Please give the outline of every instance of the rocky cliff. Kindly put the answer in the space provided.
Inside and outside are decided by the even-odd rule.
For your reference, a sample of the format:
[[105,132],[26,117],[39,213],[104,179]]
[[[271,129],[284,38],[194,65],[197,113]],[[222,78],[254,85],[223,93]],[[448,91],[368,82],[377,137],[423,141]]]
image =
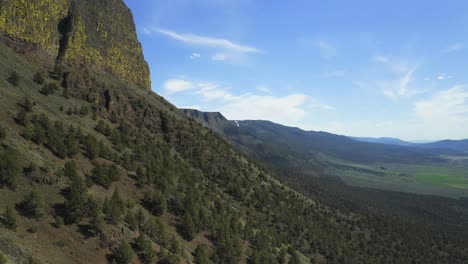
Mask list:
[[24,43],[42,51],[57,62],[112,74],[124,81],[135,84],[146,89],[150,89],[149,68],[143,57],[142,48],[137,39],[136,32],[131,12],[121,0],[0,0],[0,32],[3,38],[15,43]]

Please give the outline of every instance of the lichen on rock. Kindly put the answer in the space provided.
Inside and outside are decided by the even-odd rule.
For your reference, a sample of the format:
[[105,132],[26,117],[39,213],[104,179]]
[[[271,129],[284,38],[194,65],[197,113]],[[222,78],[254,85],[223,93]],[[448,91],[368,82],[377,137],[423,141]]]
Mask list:
[[[3,35],[15,40],[37,45],[54,58],[60,57],[61,62],[74,66],[82,66],[91,67],[99,71],[112,74],[124,81],[135,84],[146,89],[150,89],[150,78],[148,65],[144,59],[141,45],[138,41],[132,15],[122,0],[33,0],[0,0],[0,31]],[[72,14],[73,32],[69,32],[66,49],[59,48],[64,34],[60,30],[60,22]],[[60,50],[65,52],[58,57]]]

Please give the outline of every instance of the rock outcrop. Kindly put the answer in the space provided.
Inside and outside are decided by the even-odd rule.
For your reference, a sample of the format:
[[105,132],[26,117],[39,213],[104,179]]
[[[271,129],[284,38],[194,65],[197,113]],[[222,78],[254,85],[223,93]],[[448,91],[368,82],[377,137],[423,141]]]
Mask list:
[[138,41],[132,15],[130,11],[122,0],[0,0],[0,33],[3,38],[13,42],[29,44],[42,51],[57,62],[76,67],[85,68],[111,74],[126,82],[135,84],[145,89],[150,89],[150,78],[148,65],[144,59],[141,45]]

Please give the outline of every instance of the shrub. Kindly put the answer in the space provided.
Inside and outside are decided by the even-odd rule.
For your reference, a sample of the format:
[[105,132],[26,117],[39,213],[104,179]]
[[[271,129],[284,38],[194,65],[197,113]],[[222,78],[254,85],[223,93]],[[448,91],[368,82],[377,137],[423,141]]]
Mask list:
[[5,128],[0,126],[0,140],[3,139],[5,139],[7,134],[7,132]]
[[134,256],[135,254],[128,242],[124,240],[125,241],[122,241],[120,245],[114,250],[113,255],[114,260],[119,264],[128,264]]
[[33,80],[35,81],[33,82],[37,82],[36,83],[41,85],[45,83],[45,79],[42,73],[43,72],[38,71],[34,76]]
[[24,213],[28,216],[35,218],[40,218],[44,216],[46,211],[46,207],[42,197],[36,189],[34,189],[28,194],[27,194],[21,204],[21,207]]
[[7,81],[14,86],[18,86],[20,81],[20,78],[17,72],[15,71],[13,71],[8,78]]
[[16,231],[17,226],[16,219],[16,215],[13,210],[9,207],[6,207],[6,208],[5,212],[3,216],[3,220],[5,227],[11,230]]

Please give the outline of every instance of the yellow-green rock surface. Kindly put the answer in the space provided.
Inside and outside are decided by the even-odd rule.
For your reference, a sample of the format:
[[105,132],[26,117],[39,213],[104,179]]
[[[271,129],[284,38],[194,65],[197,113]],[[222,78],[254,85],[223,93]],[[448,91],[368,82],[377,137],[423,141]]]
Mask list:
[[38,45],[54,58],[58,55],[61,36],[59,29],[59,22],[72,13],[73,21],[73,30],[70,34],[69,44],[64,55],[64,62],[71,65],[80,66],[84,65],[91,66],[97,70],[110,73],[125,81],[136,84],[146,89],[150,89],[150,83],[149,68],[143,57],[141,45],[138,41],[132,15],[122,0],[74,0],[75,8],[71,8],[72,4],[70,0],[0,0],[0,30],[2,34],[12,39]]

